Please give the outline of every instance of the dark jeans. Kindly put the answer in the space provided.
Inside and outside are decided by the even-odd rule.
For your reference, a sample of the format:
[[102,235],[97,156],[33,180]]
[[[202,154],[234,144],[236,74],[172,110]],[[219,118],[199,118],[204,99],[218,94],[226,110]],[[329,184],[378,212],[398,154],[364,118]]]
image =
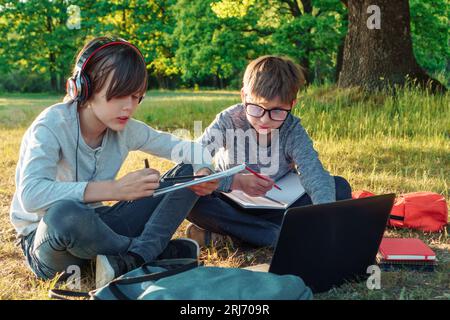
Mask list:
[[[146,262],[156,259],[165,248],[175,232],[199,198],[194,192],[185,188],[156,197],[148,197],[133,201],[121,201],[112,206],[104,206],[94,209],[83,203],[72,201],[59,201],[49,208],[39,224],[37,229],[22,239],[21,244],[28,263],[33,272],[40,278],[45,279],[53,278],[57,273],[66,271],[68,267],[75,265],[81,267],[89,261],[99,255],[117,255],[129,252],[138,253]],[[168,171],[162,176],[171,177],[179,175],[193,175],[192,165],[180,164]],[[160,189],[174,183],[160,183]]]
[[[274,209],[244,209],[232,204],[228,201],[224,200],[218,193],[213,193],[212,195],[201,197],[187,217],[187,219],[202,228],[220,234],[229,235],[236,239],[255,246],[274,246],[277,240],[285,210]],[[341,177],[335,176],[336,194],[336,200],[351,199],[351,188],[347,180]],[[312,204],[311,198],[306,193],[289,207],[298,207]]]

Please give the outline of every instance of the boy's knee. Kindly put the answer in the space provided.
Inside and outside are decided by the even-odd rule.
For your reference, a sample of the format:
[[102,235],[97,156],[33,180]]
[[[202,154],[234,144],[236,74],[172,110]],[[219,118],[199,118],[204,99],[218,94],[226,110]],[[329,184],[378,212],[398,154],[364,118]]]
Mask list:
[[258,245],[260,247],[269,247],[275,249],[279,236],[281,229],[282,228],[271,228],[271,229],[267,231],[266,235],[261,241]]
[[345,178],[338,176],[334,176],[336,189],[336,200],[340,200],[351,199],[352,197],[352,191],[351,187],[349,183]]
[[208,229],[213,227],[217,225],[217,219],[218,221],[217,215],[220,215],[217,199],[210,195],[200,197],[194,206],[188,214],[186,218],[189,221],[203,228]]
[[76,201],[68,200],[61,200],[56,203],[48,209],[43,218],[43,220],[49,229],[53,230],[66,235],[71,233],[75,231],[80,231],[85,230],[86,224],[90,222],[88,220],[92,214],[86,206]]
[[186,217],[187,220],[194,223],[199,225],[203,225],[204,220],[207,219],[207,215],[205,215],[205,211],[200,208],[196,206],[194,206],[191,211],[190,211]]
[[196,203],[189,213],[187,217],[188,221],[190,217],[203,217],[220,215],[221,210],[223,205],[222,200],[213,194],[209,194],[211,195],[202,196],[198,199]]

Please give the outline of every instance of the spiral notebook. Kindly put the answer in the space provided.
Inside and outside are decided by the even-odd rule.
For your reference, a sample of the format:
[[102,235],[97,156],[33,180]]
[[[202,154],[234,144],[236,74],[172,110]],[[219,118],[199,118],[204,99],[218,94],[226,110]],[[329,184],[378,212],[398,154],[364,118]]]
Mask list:
[[170,192],[191,186],[209,181],[233,175],[245,169],[245,164],[241,164],[241,165],[234,167],[230,169],[209,175],[205,177],[200,178],[188,181],[188,182],[174,184],[174,185],[156,190],[153,194],[154,197]]

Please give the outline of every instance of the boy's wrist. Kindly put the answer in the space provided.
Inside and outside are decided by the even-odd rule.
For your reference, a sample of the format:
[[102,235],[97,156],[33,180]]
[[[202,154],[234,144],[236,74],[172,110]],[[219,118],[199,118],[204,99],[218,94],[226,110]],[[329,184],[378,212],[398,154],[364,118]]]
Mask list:
[[119,197],[118,194],[119,194],[117,186],[118,185],[117,180],[111,180],[107,182],[109,183],[108,184],[109,196],[113,199],[117,201],[119,201]]
[[230,189],[233,190],[241,190],[241,184],[240,182],[241,174],[235,174],[233,177],[232,183]]
[[97,182],[89,182],[86,187],[84,193],[84,202],[87,203],[105,201],[112,201],[119,200],[117,185],[116,181],[99,181]]

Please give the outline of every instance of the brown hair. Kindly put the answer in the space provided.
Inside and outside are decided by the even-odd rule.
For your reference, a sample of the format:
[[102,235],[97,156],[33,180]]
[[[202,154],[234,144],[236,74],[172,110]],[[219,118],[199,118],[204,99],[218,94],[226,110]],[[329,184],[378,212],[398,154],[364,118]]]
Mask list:
[[288,58],[270,55],[266,55],[258,58],[250,62],[246,69],[243,80],[243,85],[245,93],[249,94],[269,100],[279,97],[283,103],[290,103],[296,99],[299,89],[303,87],[305,83],[304,75],[301,67]]
[[[112,79],[106,94],[106,98],[108,101],[113,98],[126,96],[137,93],[141,95],[145,94],[147,87],[147,73],[145,61],[138,50],[125,43],[123,44],[117,44],[103,48],[93,55],[86,65],[84,71],[90,78],[92,92],[91,97],[93,93],[97,93],[102,90],[109,76],[113,71]],[[77,61],[86,50],[96,42],[109,38],[105,37],[98,37],[88,42],[78,54],[76,60]],[[76,70],[76,64],[72,73],[75,74]],[[81,104],[85,104],[86,101]]]

